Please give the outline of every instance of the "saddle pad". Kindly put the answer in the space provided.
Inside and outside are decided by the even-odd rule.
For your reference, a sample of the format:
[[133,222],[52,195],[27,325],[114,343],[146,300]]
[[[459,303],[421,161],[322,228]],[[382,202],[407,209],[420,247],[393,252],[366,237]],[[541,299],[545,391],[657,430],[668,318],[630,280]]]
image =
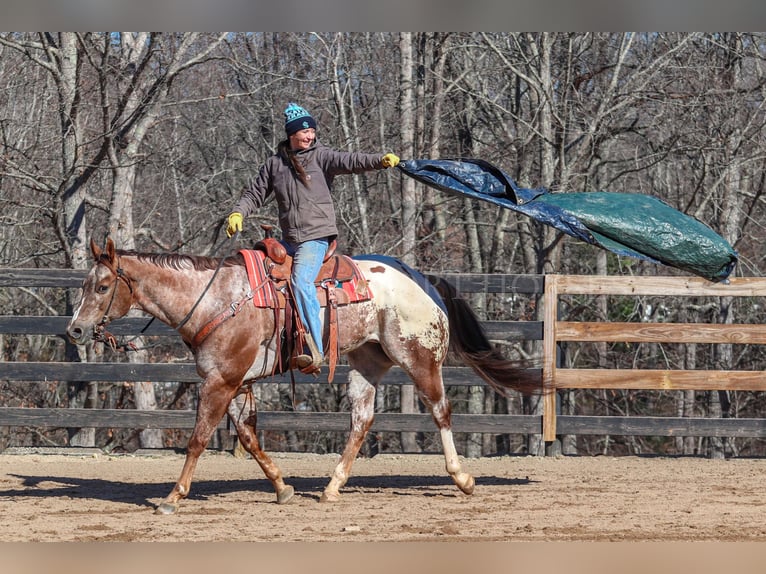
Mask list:
[[272,308],[279,307],[279,300],[274,283],[266,274],[264,262],[265,258],[265,254],[261,251],[244,249],[239,251],[243,256],[245,261],[248,278],[253,294],[253,302],[256,307],[263,308]]
[[[284,307],[284,295],[277,290],[275,281],[270,278],[266,270],[266,254],[260,250],[243,250],[239,251],[244,257],[249,281],[253,292],[253,303],[257,307],[279,308]],[[368,300],[372,299],[373,295],[368,282],[353,259],[346,257],[353,269],[351,279],[340,282],[336,281],[335,288],[342,291],[336,299],[340,305]],[[326,289],[320,284],[332,278],[317,278],[318,298],[321,306],[327,305]],[[345,257],[341,255],[335,257]]]

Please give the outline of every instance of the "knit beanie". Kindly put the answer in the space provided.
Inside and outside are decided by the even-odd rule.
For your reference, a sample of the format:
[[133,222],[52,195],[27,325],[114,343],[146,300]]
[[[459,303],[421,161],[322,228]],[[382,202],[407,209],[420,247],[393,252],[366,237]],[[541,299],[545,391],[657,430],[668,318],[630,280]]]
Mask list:
[[285,130],[287,135],[289,136],[298,131],[305,129],[312,128],[316,129],[316,122],[312,116],[302,107],[290,101],[285,110]]

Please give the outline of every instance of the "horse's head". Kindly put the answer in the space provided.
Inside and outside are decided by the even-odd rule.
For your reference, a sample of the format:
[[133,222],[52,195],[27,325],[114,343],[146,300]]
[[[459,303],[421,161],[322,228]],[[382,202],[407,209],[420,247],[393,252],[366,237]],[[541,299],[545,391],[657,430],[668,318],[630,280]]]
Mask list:
[[74,344],[85,344],[91,339],[105,340],[104,328],[111,320],[124,316],[129,310],[133,301],[133,289],[130,280],[120,266],[120,258],[116,253],[113,241],[108,238],[105,250],[101,250],[91,238],[90,246],[95,262],[83,283],[81,299],[73,316],[67,327],[67,335]]

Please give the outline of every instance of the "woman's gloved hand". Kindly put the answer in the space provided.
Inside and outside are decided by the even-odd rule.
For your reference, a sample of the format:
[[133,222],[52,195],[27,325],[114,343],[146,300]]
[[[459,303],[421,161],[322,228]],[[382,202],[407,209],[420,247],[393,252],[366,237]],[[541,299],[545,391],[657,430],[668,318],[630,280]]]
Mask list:
[[399,163],[400,160],[398,156],[392,153],[387,153],[382,157],[381,163],[384,168],[389,168],[396,167]]
[[232,237],[235,233],[243,231],[242,230],[243,217],[241,213],[237,212],[232,212],[228,217],[228,224],[226,232],[228,237]]

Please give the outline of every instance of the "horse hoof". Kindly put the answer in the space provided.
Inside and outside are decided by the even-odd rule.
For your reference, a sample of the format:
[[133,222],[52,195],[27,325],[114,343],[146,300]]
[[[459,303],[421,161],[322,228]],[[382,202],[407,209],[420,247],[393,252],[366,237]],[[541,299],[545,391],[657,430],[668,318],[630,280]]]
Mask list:
[[155,513],[157,515],[171,515],[176,513],[178,509],[178,505],[170,503],[163,502],[156,508]]
[[285,504],[291,500],[294,495],[294,489],[291,485],[286,485],[281,491],[277,493],[277,500],[278,504]]
[[340,495],[336,493],[323,492],[323,493],[320,499],[320,503],[332,503],[340,501]]
[[473,476],[467,473],[464,477],[455,477],[455,482],[458,487],[463,493],[467,495],[471,495],[474,491],[475,485],[475,480]]

